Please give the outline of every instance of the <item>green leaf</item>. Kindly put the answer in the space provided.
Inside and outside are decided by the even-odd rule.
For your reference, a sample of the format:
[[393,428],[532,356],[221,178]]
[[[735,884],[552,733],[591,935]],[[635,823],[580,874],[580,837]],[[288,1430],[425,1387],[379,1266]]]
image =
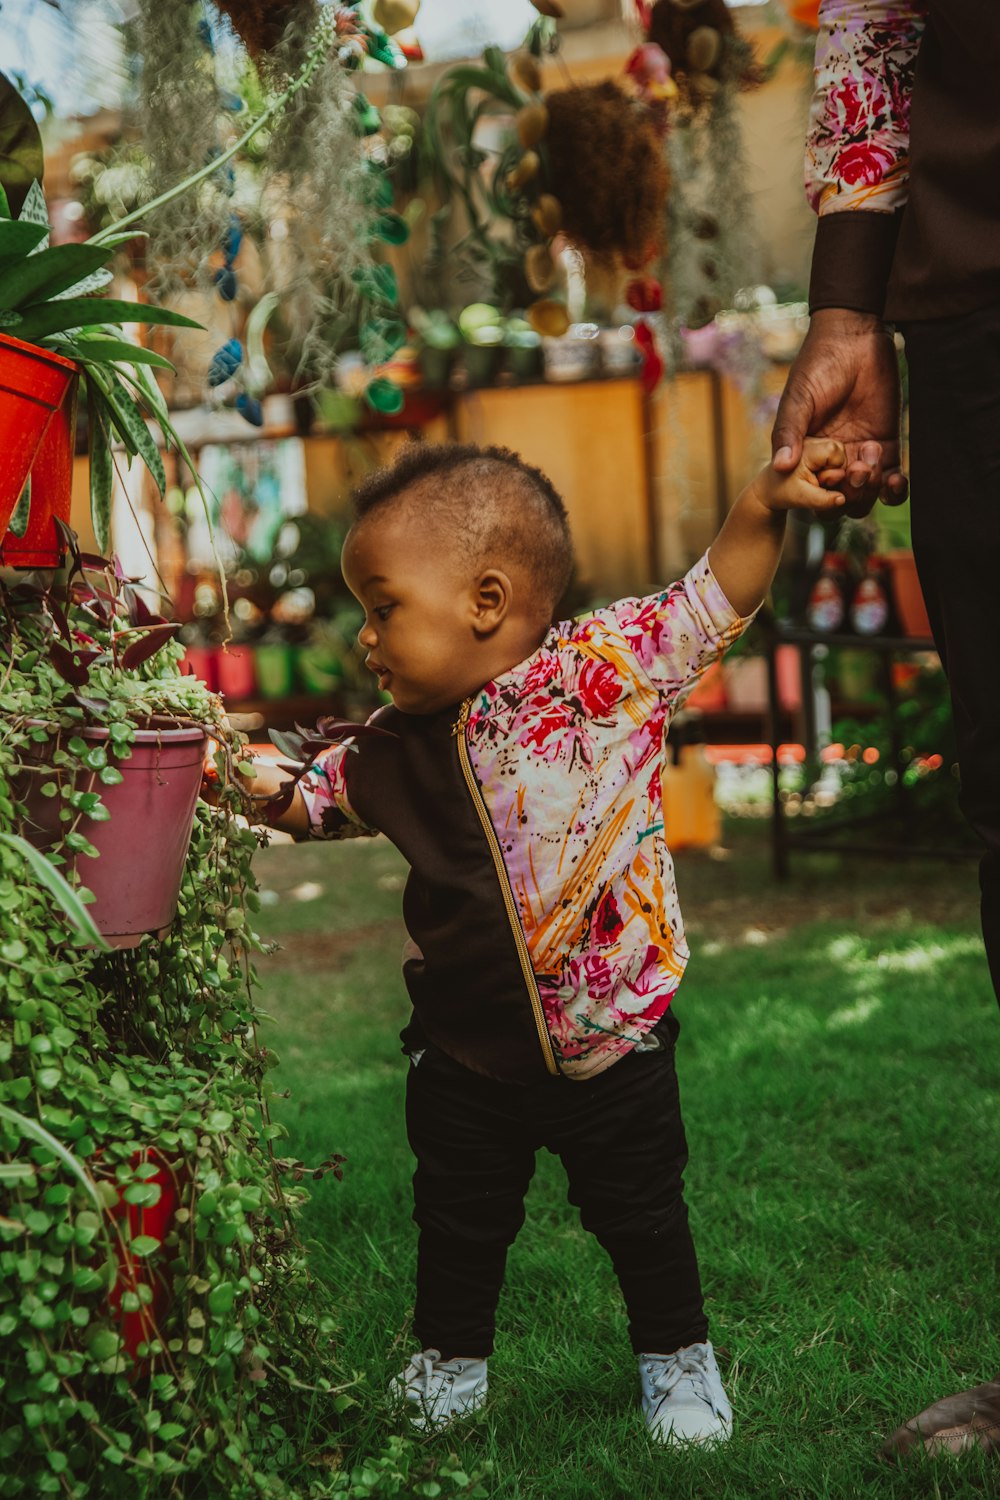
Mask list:
[[8,530],[15,536],[19,537],[23,536],[27,528],[30,515],[31,495],[31,477],[29,473],[8,526]]
[[59,871],[37,850],[19,835],[0,833],[0,842],[22,853],[34,874],[56,900],[73,929],[89,943],[98,947],[103,951],[110,951],[78,896]]
[[90,1266],[78,1266],[73,1275],[73,1285],[76,1290],[85,1293],[91,1293],[100,1290],[104,1284],[103,1277]]
[[208,1309],[214,1315],[223,1315],[232,1310],[235,1299],[235,1286],[227,1281],[213,1288],[208,1297]]
[[120,1341],[118,1335],[106,1328],[98,1328],[93,1331],[87,1342],[88,1352],[95,1361],[102,1363],[114,1357],[118,1352]]
[[159,1202],[162,1192],[161,1186],[154,1182],[142,1182],[129,1185],[125,1190],[123,1195],[126,1202],[133,1205],[148,1206],[154,1205]]
[[392,357],[405,343],[407,338],[407,327],[401,319],[373,318],[362,323],[359,333],[359,339],[361,350],[369,364],[380,364]]
[[[80,1165],[79,1161],[53,1135],[37,1122],[0,1103],[0,1118],[17,1126],[23,1134],[35,1140],[59,1159],[73,1174],[102,1211],[103,1207],[92,1181]],[[0,1179],[5,1171],[10,1172],[15,1166],[22,1167],[26,1164],[12,1163],[5,1166],[0,1163]],[[12,1092],[12,1085],[8,1085],[8,1090]],[[29,1168],[32,1175],[35,1169]]]
[[44,156],[39,128],[28,105],[8,78],[0,72],[0,178],[10,212],[19,210],[33,181],[41,181],[44,170]]
[[27,255],[47,237],[48,226],[21,221],[2,219],[0,223],[0,266],[5,266]]
[[30,1162],[14,1162],[0,1163],[0,1182],[9,1185],[33,1181],[35,1177],[35,1168]]
[[27,341],[38,341],[58,333],[106,324],[159,324],[200,329],[198,322],[171,310],[147,304],[96,298],[67,298],[49,303],[39,303],[23,308],[20,322],[16,326],[16,336]]
[[373,237],[389,244],[397,246],[405,244],[409,237],[409,227],[400,214],[393,212],[383,212],[376,218],[373,228]]
[[82,363],[103,364],[122,364],[135,365],[142,364],[173,371],[174,367],[171,361],[158,353],[127,341],[101,337],[89,337],[73,341],[59,341],[59,352]]
[[161,1248],[161,1240],[149,1235],[138,1235],[131,1240],[128,1246],[130,1253],[139,1257],[146,1257],[154,1253]]
[[102,247],[71,243],[38,251],[0,272],[0,308],[7,309],[19,308],[30,302],[45,302],[72,287],[106,264],[110,253]]
[[141,408],[129,394],[124,385],[112,375],[110,385],[103,390],[113,423],[128,447],[141,458],[156,483],[162,497],[166,488],[166,477],[162,456],[148,429]]
[[110,528],[113,481],[113,465],[109,419],[106,404],[95,388],[91,386],[89,450],[90,458],[90,498],[92,522],[98,547],[103,554],[110,544]]
[[[361,268],[353,274],[353,279],[365,295],[374,301],[384,301],[394,307],[398,302],[398,284],[394,268],[385,264],[374,264],[368,267]],[[22,336],[18,330],[18,337]]]

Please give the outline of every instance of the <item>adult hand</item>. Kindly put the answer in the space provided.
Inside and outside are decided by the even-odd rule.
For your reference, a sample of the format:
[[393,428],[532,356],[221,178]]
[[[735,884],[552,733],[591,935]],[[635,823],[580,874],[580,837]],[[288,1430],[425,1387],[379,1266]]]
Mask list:
[[907,498],[908,482],[900,466],[900,382],[893,336],[877,316],[845,309],[822,309],[813,314],[804,343],[789,373],[772,430],[772,462],[779,472],[792,473],[800,461],[805,437],[826,436],[843,443],[847,456],[846,478],[835,481],[847,496],[847,514],[865,516],[880,496],[887,504],[899,504]]

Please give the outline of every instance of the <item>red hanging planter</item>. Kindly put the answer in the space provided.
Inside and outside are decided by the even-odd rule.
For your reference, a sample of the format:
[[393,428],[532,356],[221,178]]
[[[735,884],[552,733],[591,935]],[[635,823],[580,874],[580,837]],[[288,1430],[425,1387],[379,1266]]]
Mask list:
[[68,525],[70,520],[78,386],[78,380],[73,378],[58,409],[51,417],[30,470],[30,503],[27,527],[21,537],[8,530],[0,542],[0,564],[22,568],[54,568],[61,564],[65,553],[54,522],[56,517]]
[[77,372],[76,364],[56,353],[0,333],[0,535],[6,531],[52,417],[61,408]]
[[[148,1371],[148,1360],[138,1358],[139,1346],[158,1336],[161,1322],[170,1304],[171,1290],[165,1253],[153,1265],[145,1258],[129,1252],[129,1242],[141,1236],[150,1236],[162,1244],[173,1227],[188,1172],[184,1164],[167,1160],[153,1147],[137,1153],[132,1159],[132,1167],[151,1161],[157,1170],[143,1181],[160,1189],[158,1202],[144,1205],[128,1203],[120,1192],[117,1202],[109,1211],[120,1227],[122,1238],[115,1250],[117,1266],[116,1278],[108,1294],[108,1307],[122,1334],[123,1349],[135,1363],[133,1374],[142,1374]],[[140,1294],[140,1287],[151,1288],[151,1298],[129,1312],[121,1307],[125,1293]]]

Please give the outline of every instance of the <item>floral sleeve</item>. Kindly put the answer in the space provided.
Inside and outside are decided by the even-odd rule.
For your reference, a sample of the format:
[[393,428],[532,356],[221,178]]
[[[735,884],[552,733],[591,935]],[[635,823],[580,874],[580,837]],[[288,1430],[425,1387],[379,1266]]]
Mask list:
[[338,745],[318,757],[306,776],[298,783],[308,814],[311,838],[344,838],[375,835],[378,831],[364,823],[353,810],[349,801],[345,774],[348,754],[354,753],[346,746]]
[[917,53],[926,22],[927,0],[821,0],[815,64],[816,83],[806,154],[806,189],[811,205],[821,216],[857,209],[891,213],[903,206],[908,193],[910,96]]
[[744,632],[754,616],[740,617],[728,601],[711,568],[706,553],[685,576],[662,593],[638,599],[625,599],[612,607],[617,627],[647,679],[658,691],[672,697],[688,687]]

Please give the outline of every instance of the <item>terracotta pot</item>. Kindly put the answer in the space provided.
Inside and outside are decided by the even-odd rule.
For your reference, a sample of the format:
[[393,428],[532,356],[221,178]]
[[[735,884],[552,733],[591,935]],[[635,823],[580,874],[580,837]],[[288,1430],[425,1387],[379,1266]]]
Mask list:
[[913,553],[908,549],[897,549],[884,554],[891,570],[893,596],[897,615],[904,635],[916,637],[931,637],[931,628],[928,613],[919,582]]
[[782,709],[794,712],[802,707],[802,681],[801,660],[798,647],[787,643],[778,645],[775,656],[776,675],[779,702]]
[[[97,772],[80,774],[77,790],[98,791],[111,817],[105,822],[93,822],[81,815],[81,830],[99,852],[99,858],[77,855],[63,873],[77,870],[84,885],[92,891],[96,900],[88,909],[99,931],[113,948],[136,947],[147,933],[163,938],[173,921],[200,788],[208,737],[201,725],[188,727],[138,729],[129,759],[114,762],[123,775],[122,783],[106,786],[100,783]],[[52,744],[36,751],[45,768],[21,773],[15,781],[16,795],[26,803],[28,819],[25,835],[40,849],[51,847],[65,827],[58,819],[63,797],[42,795],[41,786],[60,778],[49,762]],[[88,742],[104,746],[108,740],[108,730],[94,726],[76,731]]]
[[61,564],[65,553],[53,519],[58,518],[68,525],[70,520],[78,382],[74,377],[59,409],[52,415],[30,470],[30,506],[27,526],[22,536],[16,536],[8,530],[0,543],[0,564],[23,568],[55,568]]
[[52,416],[62,405],[78,369],[73,362],[53,352],[0,333],[0,535],[6,531]]

